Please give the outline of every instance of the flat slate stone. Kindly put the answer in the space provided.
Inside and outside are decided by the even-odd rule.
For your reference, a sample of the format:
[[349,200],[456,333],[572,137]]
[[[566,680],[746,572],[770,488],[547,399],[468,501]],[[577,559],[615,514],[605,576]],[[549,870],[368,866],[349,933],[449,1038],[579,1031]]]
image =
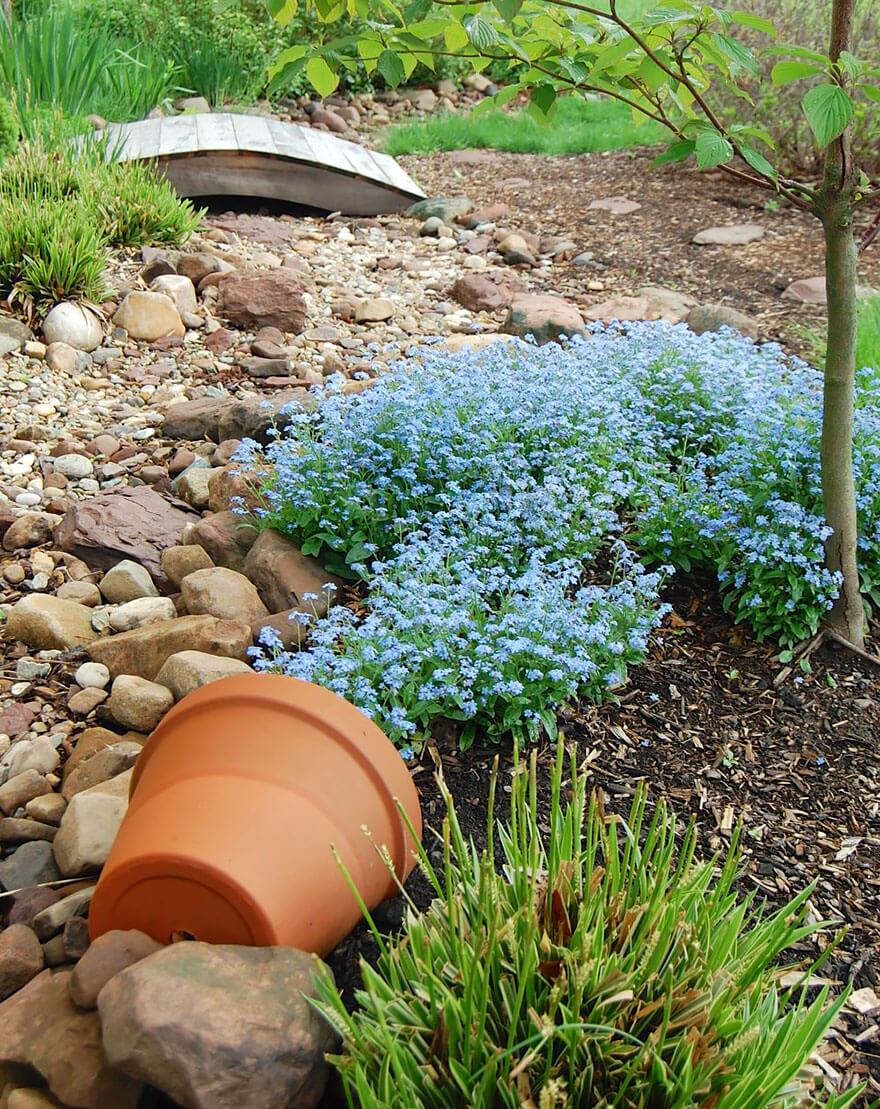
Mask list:
[[337,211],[353,215],[372,215],[400,210],[425,195],[413,179],[390,157],[331,134],[297,124],[256,116],[227,113],[189,113],[182,115],[107,126],[104,133],[109,137],[108,154],[121,160],[154,160],[177,191],[185,197],[217,195],[250,196],[280,200],[324,211]]
[[692,241],[698,245],[745,245],[762,239],[765,233],[764,228],[758,224],[748,223],[713,227],[702,230],[695,234]]

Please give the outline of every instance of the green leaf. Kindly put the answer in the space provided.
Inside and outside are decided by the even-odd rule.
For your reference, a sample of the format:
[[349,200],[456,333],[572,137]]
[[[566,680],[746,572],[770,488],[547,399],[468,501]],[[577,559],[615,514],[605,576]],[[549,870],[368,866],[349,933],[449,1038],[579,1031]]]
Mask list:
[[267,0],[267,6],[270,13],[282,26],[286,26],[295,14],[297,9],[297,0]]
[[465,19],[464,24],[468,40],[479,50],[485,50],[497,41],[497,34],[495,29],[489,21],[478,15]]
[[880,103],[880,87],[863,83],[858,85],[858,89],[870,100],[876,103]]
[[778,172],[772,164],[756,148],[742,144],[740,148],[741,155],[748,165],[759,173],[772,180],[777,180],[778,176]]
[[652,167],[658,167],[665,164],[684,161],[693,153],[696,145],[695,140],[685,139],[687,140],[681,140],[670,145],[667,150],[654,159],[652,163]]
[[339,79],[337,75],[330,67],[324,58],[320,56],[313,56],[306,64],[306,73],[311,83],[320,96],[324,97],[332,93],[338,85]]
[[728,35],[716,33],[714,37],[715,46],[732,62],[732,71],[743,70],[755,77],[758,77],[758,63],[752,51],[746,46]]
[[397,54],[386,48],[378,58],[378,68],[387,83],[394,88],[403,82],[406,76],[404,66]]
[[773,66],[771,73],[771,79],[775,87],[782,86],[801,79],[823,73],[823,67],[813,62],[794,60],[787,60],[779,62]]
[[820,147],[824,147],[841,135],[851,121],[853,114],[853,104],[848,94],[837,85],[823,84],[810,89],[803,98],[802,107],[810,127]]
[[530,94],[530,101],[544,116],[548,115],[555,104],[557,95],[554,87],[548,84],[544,84],[535,87]]
[[730,142],[722,135],[713,131],[707,131],[700,134],[696,140],[695,151],[698,169],[707,169],[730,161],[734,154],[734,150]]
[[748,12],[738,11],[733,14],[733,22],[740,25],[766,34],[775,37],[776,35],[776,30],[773,24],[768,20]]
[[451,52],[456,52],[466,45],[468,41],[468,34],[464,27],[458,21],[450,21],[445,28],[443,33],[446,49]]
[[848,51],[841,51],[838,60],[839,66],[848,74],[851,79],[858,77],[862,69],[862,62]]
[[493,0],[495,6],[504,21],[509,23],[513,22],[523,5],[523,0]]

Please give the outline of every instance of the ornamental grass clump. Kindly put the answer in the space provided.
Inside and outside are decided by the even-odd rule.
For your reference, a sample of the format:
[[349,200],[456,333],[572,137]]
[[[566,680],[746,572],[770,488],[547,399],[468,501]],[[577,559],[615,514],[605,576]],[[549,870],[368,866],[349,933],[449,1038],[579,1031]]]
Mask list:
[[[273,474],[264,487],[263,523],[289,535],[333,572],[364,581],[364,604],[304,621],[304,650],[285,652],[269,630],[256,654],[256,668],[278,670],[321,684],[351,700],[401,743],[424,734],[437,718],[462,722],[462,740],[554,734],[556,709],[577,697],[607,697],[644,654],[649,636],[665,614],[657,595],[668,568],[714,570],[725,605],[761,637],[773,636],[786,646],[815,632],[837,594],[840,579],[825,568],[820,469],[821,374],[770,343],[760,347],[729,331],[698,336],[683,326],[640,323],[594,329],[587,340],[539,347],[512,341],[478,352],[421,351],[354,398],[328,386],[314,412],[294,411],[290,428],[263,452],[252,443],[248,462]],[[854,462],[861,529],[860,558],[866,601],[880,602],[880,377],[863,376],[857,406]]]
[[419,859],[436,899],[423,914],[408,900],[404,937],[386,939],[367,917],[381,951],[375,968],[362,961],[363,986],[350,1013],[328,974],[319,979],[319,1008],[342,1037],[342,1054],[333,1060],[341,1074],[349,1104],[363,1109],[509,1109],[596,1106],[623,1109],[787,1109],[819,1105],[841,1109],[856,1100],[860,1090],[824,1097],[807,1062],[844,1000],[829,1002],[827,986],[809,1003],[801,986],[815,967],[798,967],[797,985],[783,988],[792,970],[779,959],[787,949],[823,926],[805,923],[810,887],[774,913],[735,893],[736,842],[722,859],[698,860],[693,822],[676,845],[676,827],[662,802],[649,818],[645,790],[638,792],[627,820],[605,813],[600,793],[587,802],[586,781],[572,757],[568,781],[561,745],[552,774],[550,809],[539,812],[535,753],[527,770],[515,761],[509,819],[493,826],[497,763],[491,785],[487,850],[480,852],[461,830],[450,794],[441,781],[446,807],[439,852],[419,847]]

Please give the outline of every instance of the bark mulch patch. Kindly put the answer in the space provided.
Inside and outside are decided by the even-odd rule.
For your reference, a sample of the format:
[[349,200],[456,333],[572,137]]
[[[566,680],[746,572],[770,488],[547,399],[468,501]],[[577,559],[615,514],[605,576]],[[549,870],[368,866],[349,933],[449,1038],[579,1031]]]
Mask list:
[[[561,725],[611,812],[626,813],[638,782],[647,782],[652,800],[664,797],[682,830],[692,815],[699,825],[701,850],[706,854],[725,848],[737,823],[742,821],[740,889],[773,907],[783,903],[816,879],[809,910],[814,920],[831,919],[847,932],[820,970],[818,986],[829,981],[835,991],[850,983],[856,991],[821,1052],[821,1065],[834,1088],[867,1080],[866,1106],[880,1094],[880,936],[880,702],[876,668],[841,649],[822,646],[810,656],[810,672],[781,665],[772,645],[758,643],[723,612],[711,584],[677,584],[668,596],[675,610],[655,636],[648,660],[633,671],[616,704],[582,705],[562,716]],[[421,753],[413,774],[420,792],[429,850],[445,810],[434,777],[441,766],[466,833],[484,845],[488,788],[494,758],[500,758],[502,782],[512,767],[509,747],[474,747],[462,753],[451,733],[436,736]],[[357,957],[376,958],[376,946],[363,926],[337,948],[328,960],[349,1002],[359,981]],[[799,946],[797,954],[810,961],[829,946],[834,927]],[[403,909],[399,900],[381,905],[377,920],[390,931],[400,924]],[[540,804],[549,805],[549,768],[555,752],[549,743],[538,750],[545,787]],[[407,887],[421,908],[431,901],[427,883],[416,873]]]

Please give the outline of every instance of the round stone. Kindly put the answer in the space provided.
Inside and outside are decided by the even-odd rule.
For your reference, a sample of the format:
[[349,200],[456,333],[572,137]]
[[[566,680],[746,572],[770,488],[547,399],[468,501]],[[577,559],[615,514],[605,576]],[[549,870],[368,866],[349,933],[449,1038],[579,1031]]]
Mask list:
[[93,471],[93,465],[89,458],[73,453],[62,455],[54,459],[54,469],[65,476],[74,480],[85,478],[91,475]]
[[84,689],[89,688],[104,689],[110,681],[110,671],[103,663],[85,662],[75,672],[74,679],[77,685]]

